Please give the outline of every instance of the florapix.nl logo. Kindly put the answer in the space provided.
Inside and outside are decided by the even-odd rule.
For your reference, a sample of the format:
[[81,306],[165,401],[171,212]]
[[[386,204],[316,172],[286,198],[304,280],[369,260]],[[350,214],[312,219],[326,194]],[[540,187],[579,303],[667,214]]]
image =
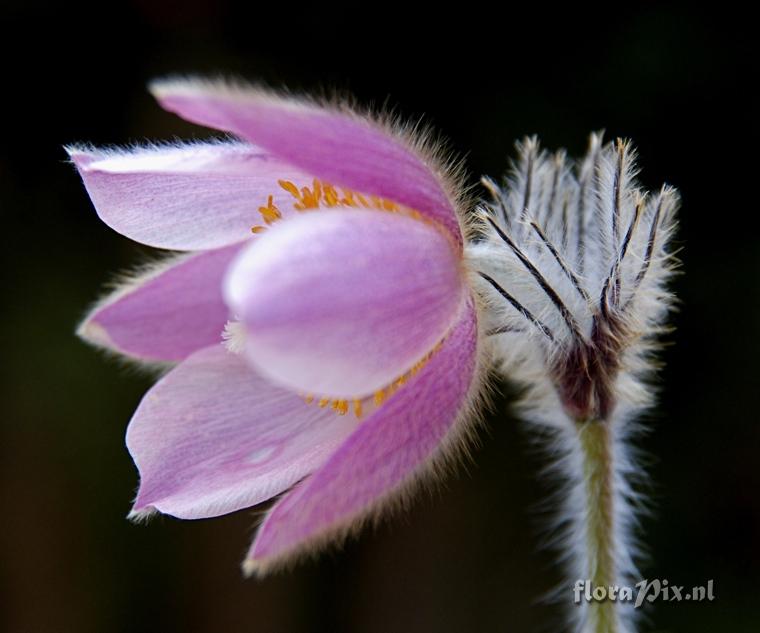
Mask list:
[[711,578],[705,584],[696,586],[675,585],[664,579],[642,580],[633,586],[619,585],[608,586],[600,585],[595,585],[589,580],[578,579],[575,583],[573,589],[574,603],[611,601],[633,603],[634,608],[639,608],[646,602],[662,601],[669,602],[679,602],[683,601],[696,602],[711,601],[715,600],[714,589],[714,582]]

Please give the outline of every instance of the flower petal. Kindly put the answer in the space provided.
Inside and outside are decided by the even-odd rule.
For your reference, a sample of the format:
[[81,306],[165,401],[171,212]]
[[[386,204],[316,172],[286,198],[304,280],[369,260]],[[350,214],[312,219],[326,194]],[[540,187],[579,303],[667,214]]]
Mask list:
[[476,314],[469,303],[457,324],[425,367],[381,407],[360,425],[323,466],[277,503],[262,524],[244,564],[246,572],[262,571],[292,555],[341,537],[377,511],[387,501],[395,499],[423,474],[454,444],[464,440],[478,377],[477,329]]
[[178,361],[198,349],[222,341],[222,333],[230,313],[222,298],[221,285],[224,272],[242,246],[234,245],[226,248],[174,258],[143,274],[116,291],[90,313],[77,332],[88,341],[126,355],[149,361]]
[[182,518],[200,518],[220,515],[259,503],[283,491],[321,465],[357,424],[356,418],[306,404],[302,398],[271,385],[253,372],[242,359],[219,345],[198,351],[171,371],[147,393],[134,415],[127,431],[127,444],[141,475],[140,489],[131,516],[136,519],[155,510]]
[[311,177],[260,149],[247,144],[216,142],[142,148],[128,151],[69,147],[67,151],[79,172],[100,218],[110,227],[133,240],[155,247],[178,250],[211,249],[242,241],[251,235],[251,228],[263,221],[258,208],[267,205],[269,195],[273,196],[273,204],[292,211],[292,196],[277,184],[282,179],[305,185],[311,183]]
[[292,390],[336,397],[363,397],[387,385],[431,351],[453,324],[465,294],[460,261],[447,235],[431,224],[396,213],[375,211],[325,210],[303,214],[277,224],[244,250],[230,268],[224,283],[224,294],[230,308],[247,326],[247,350],[250,361],[262,375]]
[[409,141],[390,129],[345,109],[320,107],[316,104],[290,98],[282,98],[254,87],[195,80],[165,80],[152,83],[150,89],[163,107],[192,122],[230,132],[265,148],[284,160],[324,180],[368,194],[380,196],[411,207],[443,225],[451,233],[458,245],[462,243],[461,229],[452,203],[454,196],[444,178],[444,170],[432,156],[417,150]]

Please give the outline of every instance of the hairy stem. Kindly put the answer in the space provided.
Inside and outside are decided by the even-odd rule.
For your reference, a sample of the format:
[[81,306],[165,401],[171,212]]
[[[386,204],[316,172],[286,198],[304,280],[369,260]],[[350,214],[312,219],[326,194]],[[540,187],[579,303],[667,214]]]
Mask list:
[[[608,423],[599,421],[589,421],[576,423],[583,462],[583,485],[585,513],[585,534],[586,548],[584,565],[591,588],[600,587],[608,588],[618,583],[616,563],[614,466],[610,428]],[[619,633],[619,624],[615,601],[606,599],[601,601],[592,600],[588,605],[585,633]]]

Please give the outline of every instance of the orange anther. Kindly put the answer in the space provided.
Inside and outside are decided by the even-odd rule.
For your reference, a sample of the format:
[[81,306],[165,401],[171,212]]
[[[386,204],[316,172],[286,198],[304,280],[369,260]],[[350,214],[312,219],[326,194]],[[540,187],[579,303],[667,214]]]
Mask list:
[[340,201],[339,197],[337,192],[333,186],[325,183],[323,186],[325,204],[329,207],[333,207],[338,205]]
[[259,207],[259,211],[261,214],[266,224],[270,224],[282,218],[282,216],[279,210],[273,201],[273,197],[271,194],[268,198],[267,206]]
[[298,189],[295,184],[289,181],[283,180],[278,180],[278,183],[282,189],[291,194],[295,199],[300,201],[301,197],[300,193]]
[[358,206],[354,198],[354,192],[349,189],[343,188],[343,198],[341,199],[341,203],[348,206],[354,207]]

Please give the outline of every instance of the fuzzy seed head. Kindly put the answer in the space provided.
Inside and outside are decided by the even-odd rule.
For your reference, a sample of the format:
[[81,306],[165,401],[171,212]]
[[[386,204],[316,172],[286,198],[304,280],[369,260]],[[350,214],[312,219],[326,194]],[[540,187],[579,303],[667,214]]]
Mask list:
[[675,226],[674,215],[679,200],[675,190],[665,185],[654,195],[642,191],[636,180],[635,152],[627,140],[604,144],[600,134],[591,135],[587,156],[573,164],[562,150],[552,155],[541,149],[535,137],[517,144],[519,157],[503,185],[483,179],[493,198],[479,208],[482,237],[470,246],[467,254],[478,274],[488,305],[489,333],[496,358],[507,375],[529,386],[525,404],[536,416],[553,425],[561,422],[548,414],[559,409],[572,420],[607,420],[625,408],[647,403],[639,380],[646,374],[655,337],[659,334],[672,299],[665,286],[674,266],[668,245]]

